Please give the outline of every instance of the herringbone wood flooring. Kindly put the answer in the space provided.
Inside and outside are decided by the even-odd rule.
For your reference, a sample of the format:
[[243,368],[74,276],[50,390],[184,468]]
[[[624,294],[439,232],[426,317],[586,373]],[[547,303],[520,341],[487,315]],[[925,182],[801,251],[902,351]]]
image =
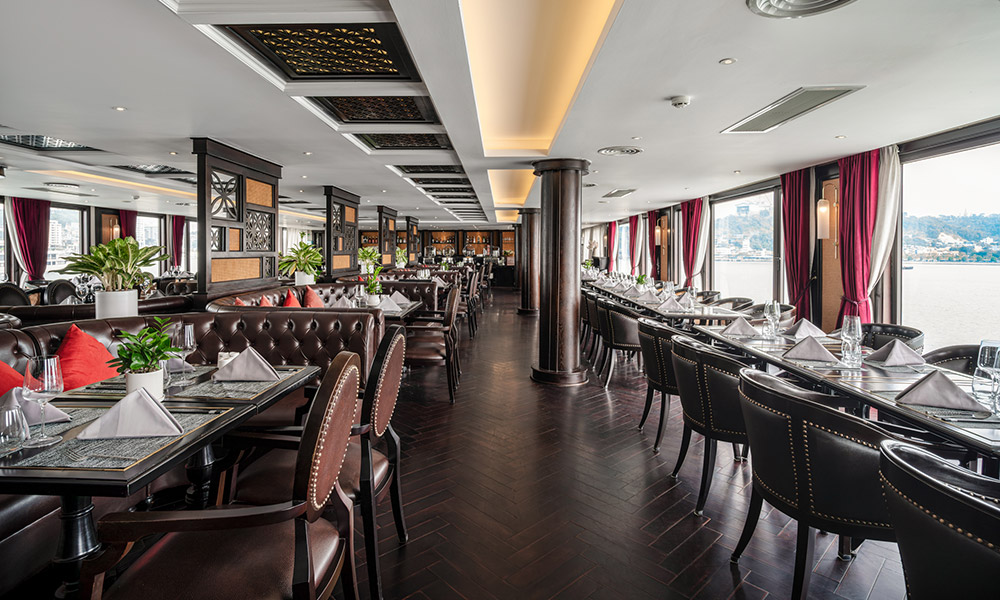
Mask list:
[[[440,599],[520,599],[785,598],[790,595],[796,523],[766,505],[754,539],[738,566],[729,565],[729,556],[741,532],[750,491],[750,466],[733,462],[731,446],[720,444],[717,471],[703,518],[692,515],[699,482],[702,443],[697,434],[677,482],[669,478],[677,453],[682,425],[676,398],[660,455],[652,454],[656,408],[645,431],[637,431],[646,385],[634,362],[620,362],[608,392],[595,383],[563,390],[534,384],[528,377],[537,342],[537,318],[516,315],[516,295],[498,290],[481,319],[479,334],[472,342],[463,334],[463,375],[455,406],[449,405],[442,369],[415,369],[406,375],[393,422],[404,443],[403,492],[410,537],[407,546],[398,546],[386,500],[380,508],[381,558],[385,598]],[[903,598],[904,586],[897,550],[892,544],[866,542],[851,563],[835,559],[836,536],[819,535],[811,598]],[[359,569],[364,579],[363,553],[359,553]]]

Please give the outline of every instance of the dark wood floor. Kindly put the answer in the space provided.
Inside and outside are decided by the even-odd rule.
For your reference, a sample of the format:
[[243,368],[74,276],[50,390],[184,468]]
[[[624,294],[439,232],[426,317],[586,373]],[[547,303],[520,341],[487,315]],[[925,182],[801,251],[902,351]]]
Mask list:
[[[565,390],[533,384],[528,376],[536,345],[537,318],[516,315],[515,295],[497,290],[481,321],[480,334],[474,341],[463,340],[464,372],[455,407],[448,404],[444,375],[439,368],[415,370],[407,374],[393,422],[404,443],[403,492],[411,541],[398,547],[386,500],[380,516],[381,559],[386,598],[438,599],[607,598],[787,598],[790,593],[796,524],[766,505],[755,538],[737,568],[728,560],[742,527],[749,495],[750,467],[733,462],[731,448],[720,444],[717,472],[704,517],[692,515],[700,471],[702,442],[697,438],[677,481],[669,478],[678,449],[681,426],[679,405],[676,400],[660,455],[651,452],[655,426],[637,432],[646,386],[634,363],[620,363],[608,392],[595,383]],[[835,536],[819,535],[811,598],[902,598],[905,594],[899,558],[894,544],[866,543],[852,562],[837,561],[834,552]]]

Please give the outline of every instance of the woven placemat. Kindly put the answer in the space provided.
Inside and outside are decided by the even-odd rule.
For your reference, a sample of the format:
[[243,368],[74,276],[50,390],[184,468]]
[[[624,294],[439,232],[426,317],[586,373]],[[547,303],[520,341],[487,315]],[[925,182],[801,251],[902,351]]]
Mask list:
[[204,398],[226,400],[251,400],[286,379],[296,374],[299,369],[289,370],[278,369],[279,381],[254,381],[244,382],[232,381],[220,382],[206,381],[193,385],[174,395],[174,397],[191,398]]

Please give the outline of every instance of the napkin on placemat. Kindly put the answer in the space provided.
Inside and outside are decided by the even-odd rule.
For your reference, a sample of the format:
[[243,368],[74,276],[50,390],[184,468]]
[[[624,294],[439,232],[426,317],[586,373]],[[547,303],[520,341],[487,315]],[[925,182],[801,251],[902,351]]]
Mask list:
[[725,335],[742,336],[756,336],[758,332],[744,317],[738,317],[720,332]]
[[693,308],[695,303],[693,296],[689,293],[685,293],[678,301],[681,306],[685,308]]
[[653,302],[659,302],[660,298],[655,294],[651,291],[647,290],[640,295],[636,299],[637,301],[646,303]]
[[786,358],[811,361],[833,362],[837,362],[837,358],[831,353],[814,337],[805,337],[782,355]]
[[178,373],[191,372],[195,371],[194,367],[183,359],[178,357],[175,357],[168,360],[167,365],[167,371],[170,373]]
[[434,276],[431,280],[431,281],[436,283],[440,286],[447,286],[448,284],[438,276]]
[[224,366],[218,369],[212,376],[213,381],[279,381],[279,375],[271,365],[252,347],[248,347],[235,358]]
[[909,386],[896,396],[897,403],[933,407],[975,411],[982,411],[986,408],[977,402],[971,396],[961,389],[941,370],[936,370]]
[[[0,398],[0,409],[20,407],[23,414],[28,425],[42,424],[41,413],[41,409],[38,403],[24,400],[22,387],[15,387],[10,390]],[[58,408],[50,404],[46,406],[45,417],[45,423],[51,423],[66,422],[71,420],[70,416],[66,413]]]
[[673,297],[669,297],[662,303],[656,307],[657,310],[662,312],[679,311],[683,311],[684,307]]
[[339,298],[331,304],[331,308],[353,308],[353,305],[343,296]]
[[612,289],[614,291],[621,291],[626,290],[630,287],[624,282],[619,282],[619,283],[615,285]]
[[879,362],[884,366],[899,366],[922,365],[926,362],[922,356],[899,339],[894,339],[888,344],[866,357],[866,361],[873,362]]
[[103,414],[80,432],[75,439],[95,439],[174,436],[181,435],[184,431],[178,422],[161,403],[154,399],[143,387],[126,395]]
[[808,337],[824,337],[827,335],[822,330],[807,319],[801,319],[796,323],[785,330],[783,334],[798,340]]
[[407,304],[411,302],[408,298],[397,291],[393,291],[389,298],[398,305],[401,306]]
[[383,298],[377,306],[377,307],[384,311],[389,312],[399,312],[402,310],[398,304],[389,296]]
[[624,291],[624,296],[637,297],[641,294],[637,287],[633,285]]

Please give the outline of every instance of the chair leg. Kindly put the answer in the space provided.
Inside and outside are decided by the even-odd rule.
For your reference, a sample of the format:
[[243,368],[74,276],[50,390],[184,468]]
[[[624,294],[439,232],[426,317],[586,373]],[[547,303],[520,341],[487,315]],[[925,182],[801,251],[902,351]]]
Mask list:
[[600,337],[599,332],[595,332],[595,337],[588,354],[588,360],[593,366],[595,357],[599,356],[598,351],[602,346]]
[[670,398],[665,392],[661,391],[661,398],[660,415],[656,438],[654,444],[654,453],[659,453],[665,421],[669,417],[670,407]]
[[615,350],[612,348],[609,354],[610,358],[608,365],[607,375],[604,382],[604,388],[607,389],[609,385],[614,370],[615,364]]
[[382,600],[377,533],[375,499],[370,489],[363,485],[358,492],[362,517],[367,567],[368,571],[370,596],[373,600]]
[[717,440],[706,438],[705,443],[703,466],[699,494],[694,514],[698,516],[703,516],[704,508],[711,485],[714,474],[714,467],[716,462],[717,446]]
[[741,452],[740,445],[735,442],[732,442],[733,454],[734,458],[734,462],[741,462]]
[[650,384],[647,384],[647,388],[645,404],[643,414],[640,421],[638,428],[641,431],[647,419],[652,405],[654,389]]
[[763,498],[755,489],[752,489],[751,497],[746,520],[741,537],[730,559],[732,563],[737,563],[743,552],[752,538],[759,519],[760,513],[762,508]]
[[385,435],[393,470],[389,492],[398,541],[401,545],[405,544],[408,540],[403,511],[403,505],[401,497],[400,449],[399,438],[390,425],[386,429]]
[[613,351],[608,347],[606,343],[603,348],[601,357],[599,363],[600,365],[597,371],[598,377],[602,377],[602,375],[608,363],[609,354]]
[[686,423],[683,430],[681,445],[676,465],[671,475],[671,478],[676,479],[679,471],[685,459],[689,446],[692,431]]
[[749,444],[746,442],[743,446],[742,450],[741,459],[742,462],[746,462],[748,458],[749,452]]
[[450,404],[455,404],[455,387],[454,374],[452,369],[450,366],[450,349],[446,353],[445,365],[449,395]]
[[791,599],[797,600],[806,598],[813,566],[814,552],[814,537],[812,528],[803,524],[800,520],[797,524],[797,537],[794,578]]

